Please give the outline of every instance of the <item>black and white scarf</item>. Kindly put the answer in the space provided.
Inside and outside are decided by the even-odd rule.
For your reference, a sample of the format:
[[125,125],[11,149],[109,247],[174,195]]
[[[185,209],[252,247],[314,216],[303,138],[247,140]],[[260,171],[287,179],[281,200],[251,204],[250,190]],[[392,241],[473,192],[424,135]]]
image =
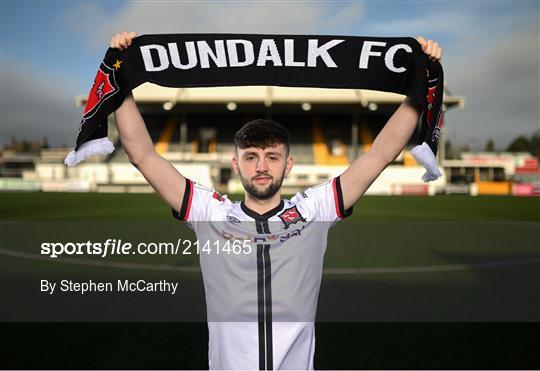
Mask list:
[[123,51],[109,48],[99,68],[82,117],[75,148],[66,158],[65,163],[71,167],[91,155],[111,153],[115,148],[107,138],[107,117],[117,109],[131,90],[145,82],[149,82],[168,87],[202,87],[264,85],[299,87],[364,89],[398,93],[415,98],[423,107],[419,144],[411,152],[427,170],[423,177],[424,181],[434,180],[441,176],[435,161],[442,122],[443,72],[440,63],[432,61],[422,50],[418,42],[412,38],[395,38],[340,36],[225,34],[161,34],[140,36],[134,39],[131,46]]

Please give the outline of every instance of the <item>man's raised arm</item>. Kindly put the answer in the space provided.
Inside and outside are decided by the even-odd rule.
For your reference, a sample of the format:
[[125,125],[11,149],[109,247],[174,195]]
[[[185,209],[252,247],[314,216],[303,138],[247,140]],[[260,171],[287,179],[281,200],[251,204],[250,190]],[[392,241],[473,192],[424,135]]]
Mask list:
[[[129,93],[122,104],[115,113],[116,121],[122,145],[127,155],[129,160],[142,174],[158,194],[176,211],[180,209],[185,189],[186,179],[173,167],[171,163],[163,158],[155,151],[154,146],[144,122],[136,105],[133,96]],[[137,35],[133,32],[129,33],[116,34],[111,40],[110,47],[123,50],[131,45],[131,40]]]
[[[370,150],[355,160],[340,177],[341,188],[343,197],[344,208],[347,209],[354,205],[386,167],[396,158],[406,145],[416,128],[422,109],[412,98],[407,97],[386,124],[376,138]],[[440,60],[442,55],[442,50],[437,43],[430,40],[426,41],[423,37],[418,37],[417,40],[421,44],[423,51],[435,60]]]

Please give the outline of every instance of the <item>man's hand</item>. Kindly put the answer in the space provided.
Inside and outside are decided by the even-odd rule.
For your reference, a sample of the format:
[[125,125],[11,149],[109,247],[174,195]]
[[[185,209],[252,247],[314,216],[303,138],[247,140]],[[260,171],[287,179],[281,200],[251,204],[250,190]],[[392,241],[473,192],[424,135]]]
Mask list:
[[122,51],[124,50],[131,45],[133,39],[137,36],[136,32],[132,31],[133,32],[125,32],[119,33],[112,37],[110,41],[110,47],[112,48],[116,48]]
[[423,36],[419,36],[418,35],[417,40],[421,46],[423,51],[433,60],[436,61],[440,61],[442,57],[442,52],[444,51],[440,47],[438,43],[430,39],[426,41]]
[[[421,108],[412,98],[407,97],[388,121],[376,138],[370,150],[355,160],[341,176],[341,184],[344,206],[345,210],[354,205],[385,168],[390,163],[396,158],[405,146],[415,130],[421,113]],[[442,49],[437,42],[430,40],[426,40],[420,36],[417,39],[423,50],[429,57],[432,61],[440,61],[442,56]]]
[[[176,169],[171,163],[163,158],[155,151],[153,143],[131,93],[129,93],[122,104],[115,113],[116,122],[121,142],[130,162],[138,169],[154,189],[174,210],[179,211],[182,203],[186,182],[185,178]],[[134,37],[137,37],[135,32],[125,32],[117,34],[111,38],[110,47],[124,50],[130,46]]]

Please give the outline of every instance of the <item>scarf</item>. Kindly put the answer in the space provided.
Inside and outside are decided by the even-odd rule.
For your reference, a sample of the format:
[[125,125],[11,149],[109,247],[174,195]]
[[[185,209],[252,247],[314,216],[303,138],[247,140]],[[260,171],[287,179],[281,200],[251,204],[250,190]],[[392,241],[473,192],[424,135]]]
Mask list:
[[435,161],[442,121],[443,71],[440,63],[432,61],[422,50],[418,42],[412,38],[395,38],[340,36],[225,34],[161,34],[157,35],[145,35],[134,38],[130,47],[123,51],[109,47],[98,70],[83,113],[74,150],[69,153],[64,162],[71,167],[91,155],[112,153],[114,146],[107,138],[107,117],[117,109],[131,90],[143,83],[149,82],[168,87],[200,87],[266,85],[296,87],[363,89],[391,92],[406,95],[416,99],[422,105],[421,126],[417,146],[411,151],[416,160],[427,170],[422,179],[429,182],[441,176]]

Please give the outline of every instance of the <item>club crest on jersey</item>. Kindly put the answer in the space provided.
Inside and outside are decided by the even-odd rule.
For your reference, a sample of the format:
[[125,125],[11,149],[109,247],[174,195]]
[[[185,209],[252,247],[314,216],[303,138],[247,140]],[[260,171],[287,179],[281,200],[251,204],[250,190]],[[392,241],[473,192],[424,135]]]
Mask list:
[[299,221],[305,222],[307,220],[306,219],[302,217],[298,210],[296,206],[291,207],[285,210],[280,214],[278,215],[284,224],[284,229],[286,229],[291,225],[296,223]]
[[92,117],[99,109],[102,104],[108,99],[118,92],[119,88],[116,82],[114,70],[103,63],[102,63],[98,70],[92,87],[88,97],[86,106],[83,113],[83,122]]

